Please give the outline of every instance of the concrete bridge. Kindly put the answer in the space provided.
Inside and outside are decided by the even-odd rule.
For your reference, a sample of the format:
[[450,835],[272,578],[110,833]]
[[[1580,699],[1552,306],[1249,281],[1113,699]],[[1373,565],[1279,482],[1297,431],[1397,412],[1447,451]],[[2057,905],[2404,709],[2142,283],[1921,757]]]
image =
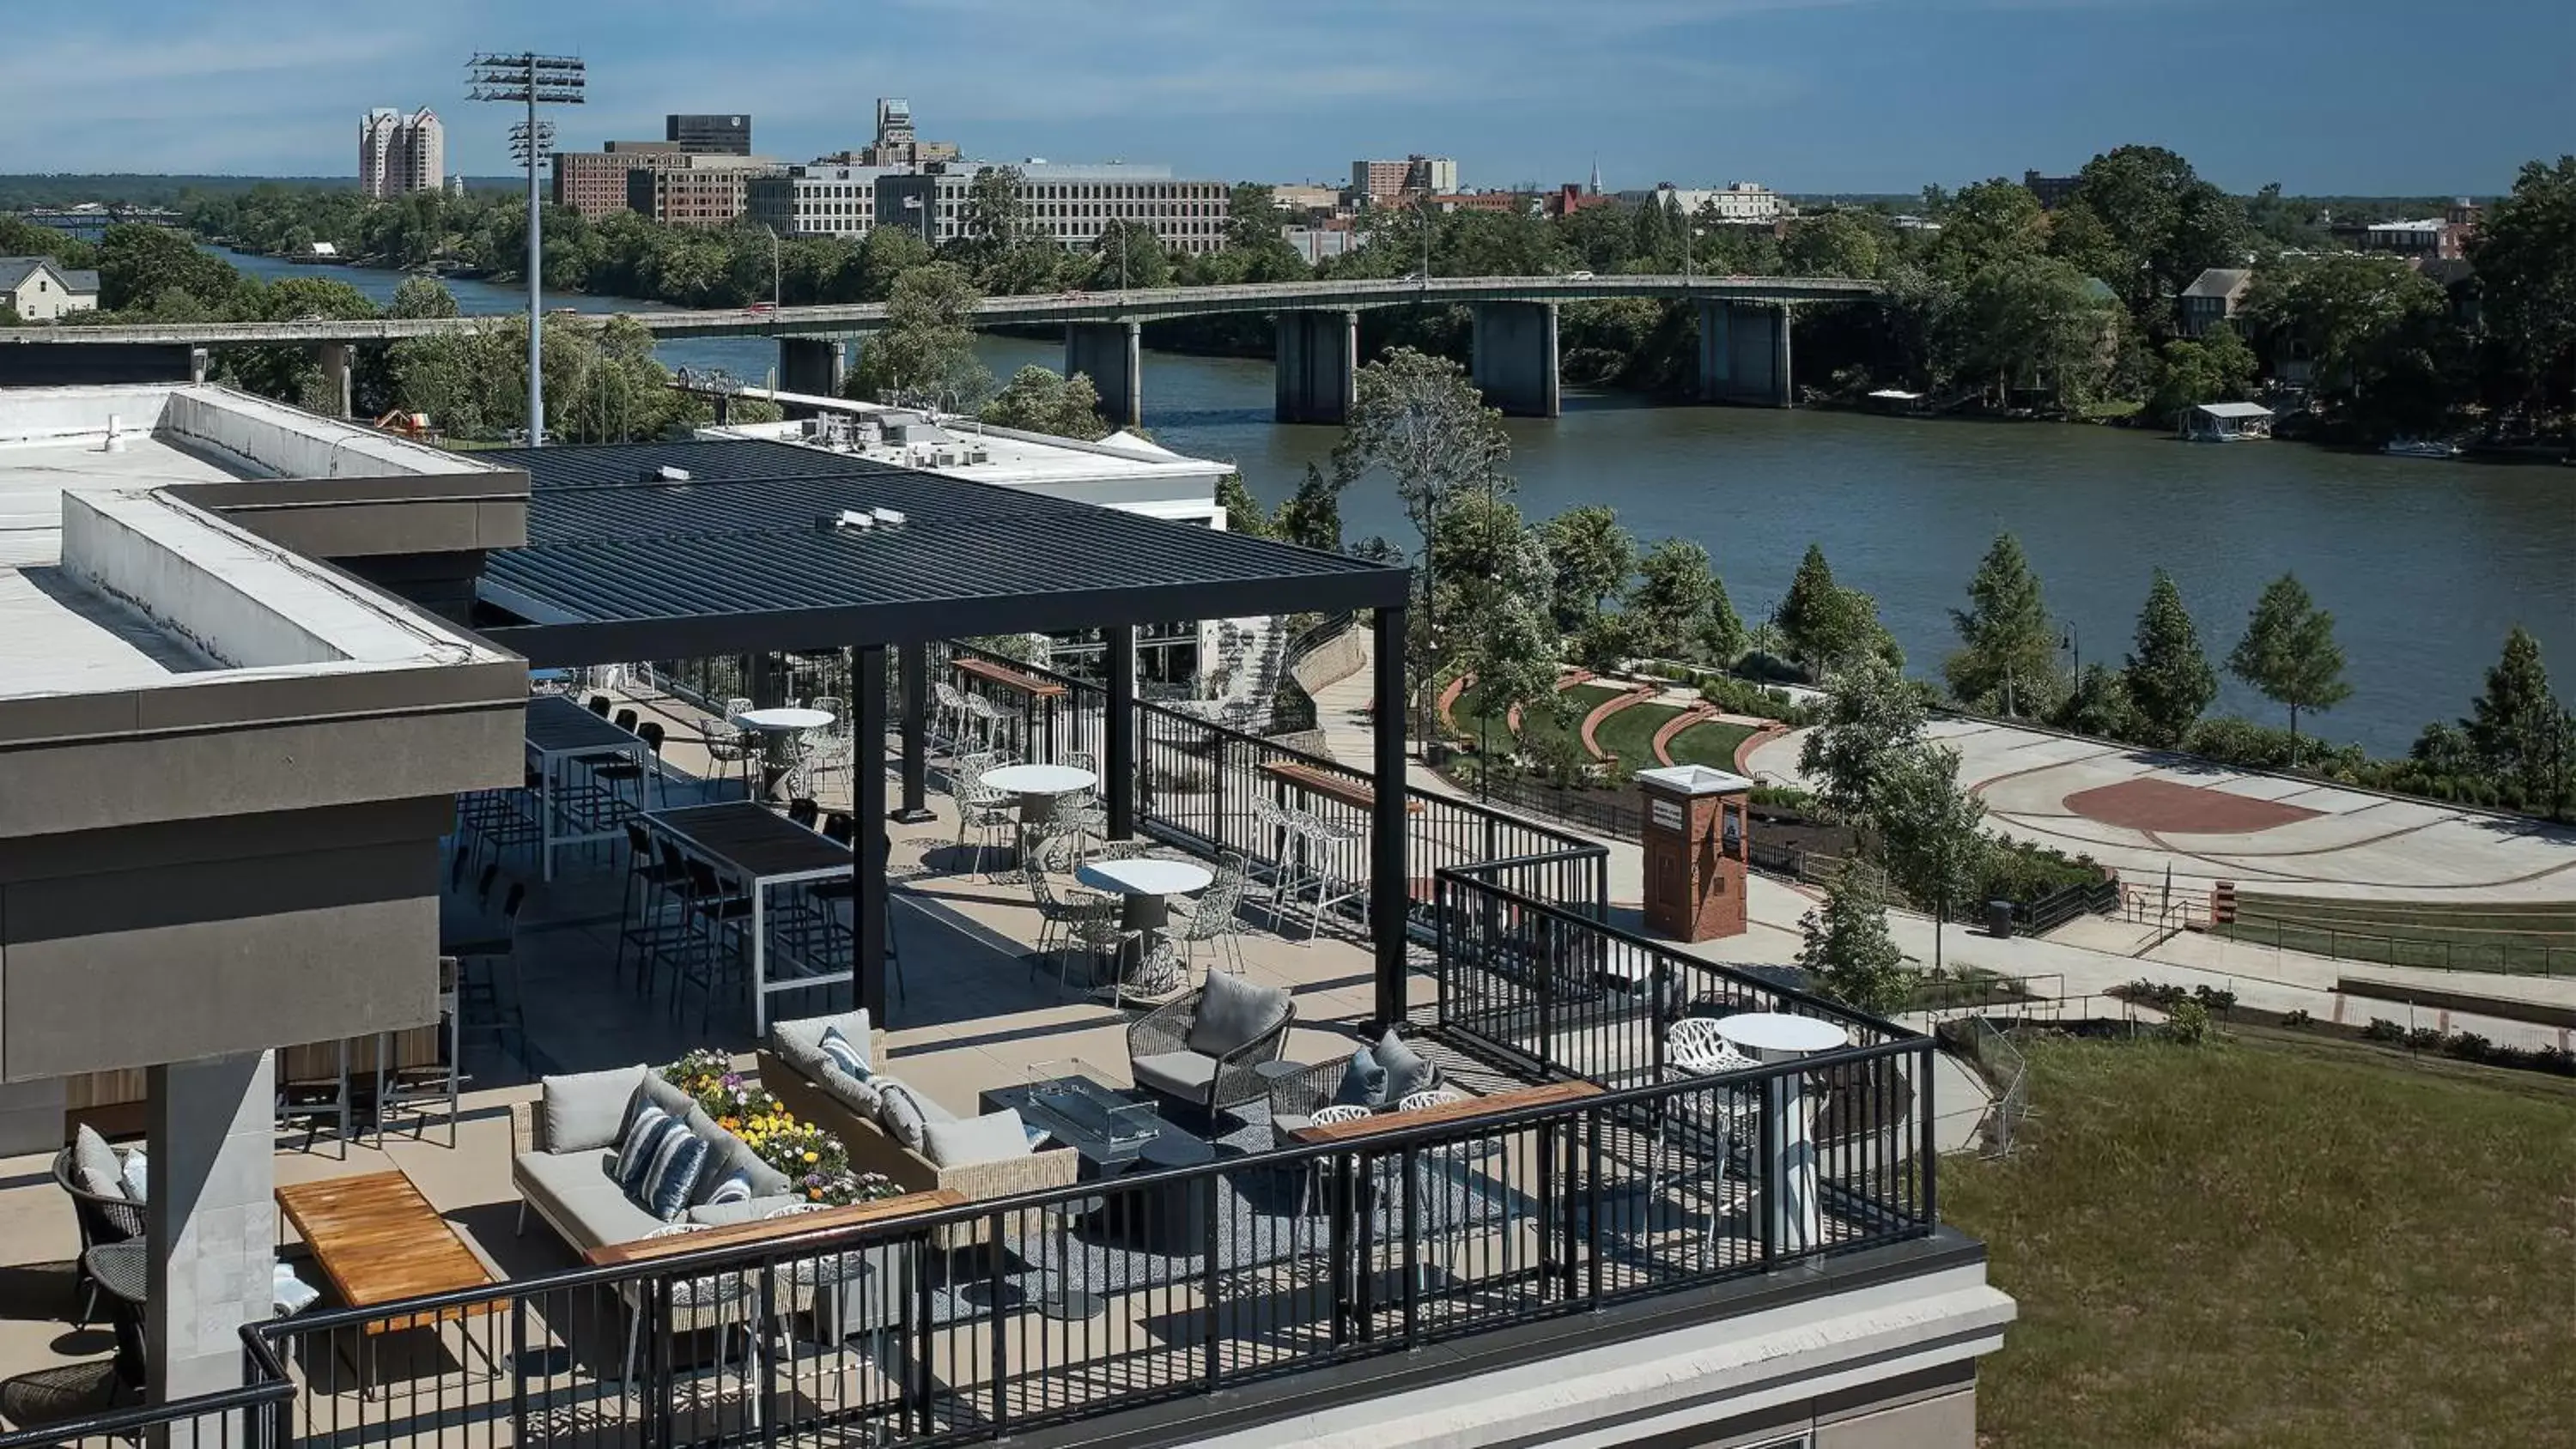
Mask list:
[[[1125,425],[1141,420],[1141,323],[1219,314],[1276,314],[1277,416],[1283,422],[1341,423],[1349,415],[1358,363],[1357,312],[1370,307],[1467,304],[1474,315],[1473,378],[1492,404],[1511,415],[1553,417],[1559,412],[1557,308],[1564,302],[1634,297],[1693,301],[1699,312],[1699,392],[1703,400],[1790,405],[1790,310],[1799,305],[1850,301],[1879,294],[1879,283],[1846,279],[1646,276],[1319,281],[986,298],[977,310],[978,326],[1065,326],[1067,372],[1086,372],[1099,389],[1104,414]],[[69,382],[134,372],[165,378],[202,350],[225,346],[303,344],[315,347],[346,398],[351,347],[436,335],[507,319],[499,318],[314,320],[293,322],[0,329],[0,383],[54,374]],[[779,387],[790,392],[837,393],[847,361],[842,343],[885,326],[885,303],[856,303],[731,310],[665,310],[581,314],[584,323],[622,315],[660,337],[771,336],[779,342]],[[87,365],[57,354],[10,354],[11,347],[73,348],[88,354]]]

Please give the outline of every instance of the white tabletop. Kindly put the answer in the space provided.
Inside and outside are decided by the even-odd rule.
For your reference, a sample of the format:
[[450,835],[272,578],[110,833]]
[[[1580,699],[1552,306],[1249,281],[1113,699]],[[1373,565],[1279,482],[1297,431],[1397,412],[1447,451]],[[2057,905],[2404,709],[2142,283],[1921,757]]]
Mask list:
[[1842,1027],[1816,1018],[1782,1013],[1745,1013],[1719,1019],[1716,1030],[1720,1036],[1748,1053],[1801,1055],[1845,1046],[1850,1038]]
[[1147,857],[1134,857],[1100,861],[1083,865],[1076,873],[1076,879],[1092,888],[1132,895],[1167,896],[1203,890],[1214,882],[1212,872],[1197,864],[1182,860]]
[[829,711],[805,708],[772,707],[745,711],[733,716],[733,722],[744,728],[761,731],[803,731],[824,728],[834,723],[837,717]]
[[1096,786],[1100,778],[1092,771],[1069,766],[1046,764],[1017,764],[993,768],[980,775],[980,783],[989,788],[1022,795],[1061,795]]

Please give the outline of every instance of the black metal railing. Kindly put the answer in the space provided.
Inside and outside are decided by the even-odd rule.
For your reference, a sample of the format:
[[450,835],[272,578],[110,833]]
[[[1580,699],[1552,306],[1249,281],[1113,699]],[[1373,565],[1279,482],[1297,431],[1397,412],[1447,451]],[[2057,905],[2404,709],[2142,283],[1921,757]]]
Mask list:
[[1929,1234],[1933,1226],[1927,1038],[1855,1046],[1794,1062],[1616,1091],[1567,1086],[1463,1120],[1372,1123],[1384,1132],[821,1232],[530,1279],[374,1308],[313,1314],[260,1327],[253,1394],[303,1385],[251,1449],[358,1449],[401,1441],[455,1444],[967,1443],[1521,1324]]
[[32,1404],[57,1395],[66,1408],[59,1417],[0,1434],[0,1449],[133,1449],[144,1446],[196,1449],[277,1449],[288,1429],[297,1388],[282,1375],[265,1371],[254,1353],[246,1386],[163,1403],[79,1410],[67,1408],[93,1399],[111,1403],[141,1394],[105,1362],[73,1364],[20,1376],[11,1385]]
[[1875,1045],[1909,1037],[1901,1028],[1830,1002],[1762,974],[1675,950],[1585,913],[1567,910],[1520,887],[1532,863],[1504,860],[1440,871],[1436,909],[1439,1024],[1459,1045],[1510,1070],[1541,1078],[1580,1078],[1612,1087],[1661,1080],[1668,1069],[1666,1038],[1672,1023],[1683,1016],[1723,1016],[1754,1011],[1810,1016],[1835,1024],[1854,1044]]

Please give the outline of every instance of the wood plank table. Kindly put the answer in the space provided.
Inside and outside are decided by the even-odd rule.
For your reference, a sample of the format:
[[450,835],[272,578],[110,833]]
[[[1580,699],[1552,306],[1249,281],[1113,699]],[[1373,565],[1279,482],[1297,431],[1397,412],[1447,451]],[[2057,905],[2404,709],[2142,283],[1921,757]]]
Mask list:
[[1567,1081],[1511,1089],[1483,1096],[1462,1097],[1439,1106],[1415,1112],[1383,1112],[1364,1118],[1291,1129],[1288,1135],[1305,1144],[1345,1143],[1417,1129],[1478,1119],[1531,1108],[1561,1105],[1600,1095],[1603,1088],[1586,1081]]
[[[281,1209],[344,1304],[359,1308],[487,1286],[499,1281],[401,1171],[387,1171],[276,1187],[275,1196]],[[487,1298],[444,1308],[367,1320],[362,1331],[370,1362],[357,1365],[362,1395],[371,1395],[370,1373],[373,1339],[386,1333],[435,1327],[442,1322],[488,1315],[508,1307],[506,1298]],[[487,1349],[481,1349],[495,1376],[500,1372]],[[474,1347],[474,1334],[462,1335]]]
[[[1275,780],[1302,790],[1366,811],[1375,809],[1375,792],[1372,786],[1315,766],[1293,761],[1272,761],[1261,765],[1261,770]],[[1421,801],[1408,796],[1405,807],[1408,813],[1418,813],[1424,808]]]
[[984,660],[972,658],[960,658],[952,661],[955,671],[974,679],[1013,691],[1029,698],[1054,698],[1064,696],[1068,691],[1063,684],[1046,680]]

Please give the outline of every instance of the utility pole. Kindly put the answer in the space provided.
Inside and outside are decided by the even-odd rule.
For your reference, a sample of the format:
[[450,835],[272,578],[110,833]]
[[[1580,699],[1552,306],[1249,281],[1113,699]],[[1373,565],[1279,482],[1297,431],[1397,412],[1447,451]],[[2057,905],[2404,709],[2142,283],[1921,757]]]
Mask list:
[[773,290],[772,311],[774,316],[783,303],[783,296],[780,237],[775,227],[763,224],[772,242],[773,262]]
[[527,168],[528,396],[528,443],[532,448],[544,445],[542,362],[542,249],[538,165],[549,135],[537,114],[538,104],[583,104],[586,81],[585,63],[577,58],[539,55],[532,52],[505,54],[477,52],[468,62],[470,100],[525,104],[526,120],[514,130],[514,149]]

